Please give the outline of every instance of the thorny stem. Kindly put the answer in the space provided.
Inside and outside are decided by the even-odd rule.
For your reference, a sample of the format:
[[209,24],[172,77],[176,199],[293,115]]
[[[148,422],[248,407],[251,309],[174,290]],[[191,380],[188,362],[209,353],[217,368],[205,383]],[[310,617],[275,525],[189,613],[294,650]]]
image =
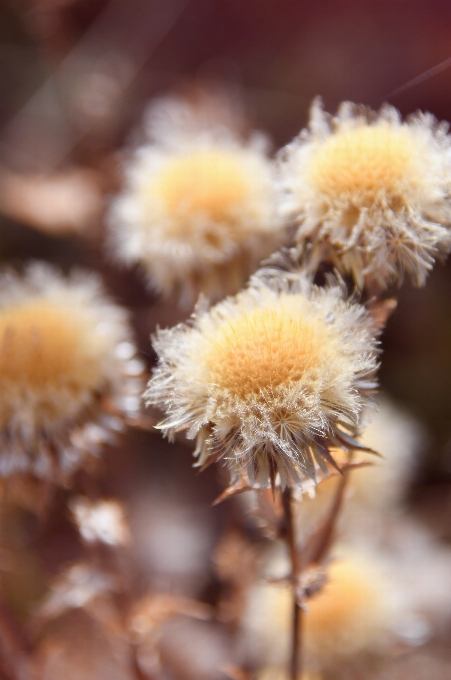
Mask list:
[[292,493],[290,488],[286,488],[283,492],[282,498],[285,520],[285,534],[290,554],[292,573],[292,581],[293,603],[291,656],[290,667],[290,680],[296,680],[301,672],[302,668],[302,646],[301,642],[302,620],[302,610],[298,602],[297,593],[297,585],[298,577],[301,571],[300,558],[296,542],[295,528],[293,520],[292,505]]

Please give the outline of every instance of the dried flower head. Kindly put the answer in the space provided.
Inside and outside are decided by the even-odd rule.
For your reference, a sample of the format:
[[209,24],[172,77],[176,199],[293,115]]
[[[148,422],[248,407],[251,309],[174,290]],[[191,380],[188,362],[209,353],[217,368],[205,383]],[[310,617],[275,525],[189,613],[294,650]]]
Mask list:
[[252,278],[249,287],[235,297],[227,299],[207,311],[199,309],[188,324],[181,324],[170,330],[159,331],[154,343],[160,362],[145,394],[146,402],[164,408],[168,416],[158,427],[171,437],[177,432],[186,430],[189,438],[197,437],[196,455],[201,466],[211,458],[226,458],[235,481],[246,471],[250,483],[263,487],[280,481],[282,485],[300,485],[306,477],[314,478],[317,470],[331,460],[329,447],[352,448],[362,406],[367,399],[367,390],[374,386],[372,375],[376,367],[374,331],[364,308],[343,299],[343,290],[337,284],[325,289],[314,287],[303,275],[264,270]]
[[[370,660],[384,654],[389,644],[398,641],[396,632],[399,622],[405,615],[403,603],[397,597],[395,582],[391,579],[383,562],[376,553],[371,555],[350,550],[338,560],[332,562],[328,570],[327,581],[321,590],[307,601],[305,615],[303,619],[303,636],[302,645],[306,671],[327,676],[332,672],[334,678],[372,678]],[[278,584],[258,584],[251,590],[244,622],[245,638],[251,656],[275,668],[286,668],[290,653],[290,615],[292,607],[292,594],[289,587]]]
[[257,134],[244,143],[232,130],[220,125],[208,124],[199,114],[199,124],[195,125],[194,111],[185,103],[186,117],[180,111],[181,103],[169,99],[165,108],[166,115],[163,122],[160,103],[148,116],[147,131],[150,141],[136,151],[125,171],[125,186],[122,193],[113,202],[110,213],[110,245],[116,259],[128,265],[139,263],[144,267],[150,286],[163,295],[176,293],[184,305],[191,305],[201,291],[216,298],[237,290],[262,259],[270,254],[281,242],[281,230],[276,227],[270,162],[265,151],[266,141]]
[[313,244],[312,266],[327,258],[342,272],[351,274],[359,287],[363,288],[365,277],[369,277],[383,287],[392,282],[400,282],[405,271],[417,285],[423,285],[436,257],[451,249],[451,203],[451,147],[447,124],[437,122],[431,114],[418,113],[403,123],[397,110],[385,104],[378,113],[346,102],[341,105],[335,118],[323,112],[320,100],[314,100],[309,127],[282,151],[280,159],[280,182],[285,194],[282,210],[299,224],[298,241],[302,248],[307,243]]
[[312,660],[310,665],[318,670],[335,665],[340,658],[354,657],[363,652],[374,651],[381,647],[391,627],[395,627],[393,595],[387,582],[385,571],[372,560],[352,556],[352,558],[344,559],[331,564],[326,585],[309,603],[309,614],[306,618],[306,645]]
[[48,265],[34,264],[27,269],[23,278],[10,271],[0,273],[0,475],[5,476],[21,471],[30,471],[38,477],[56,478],[78,468],[87,453],[98,454],[101,444],[111,440],[112,433],[122,427],[121,420],[110,412],[126,416],[136,415],[139,408],[140,375],[144,366],[135,357],[135,348],[131,341],[125,313],[105,297],[96,276],[80,272],[66,279]]

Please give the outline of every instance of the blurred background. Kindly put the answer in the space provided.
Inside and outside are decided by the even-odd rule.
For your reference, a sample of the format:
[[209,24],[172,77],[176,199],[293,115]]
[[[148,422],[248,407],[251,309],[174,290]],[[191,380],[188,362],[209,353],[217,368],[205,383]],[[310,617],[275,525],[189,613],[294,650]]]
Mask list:
[[[137,0],[1,0],[0,13],[0,262],[16,266],[29,259],[44,259],[67,270],[75,264],[100,271],[114,300],[130,309],[142,356],[151,368],[154,359],[149,338],[158,323],[162,327],[183,319],[184,313],[150,297],[139,272],[118,271],[103,253],[104,213],[110,197],[120,186],[119,162],[122,148],[134,143],[142,116],[151,99],[171,92],[188,93],[200,87],[224,86],[239,99],[252,126],[269,134],[275,150],[289,141],[306,124],[312,99],[320,94],[328,111],[334,112],[341,101],[350,100],[376,108],[388,101],[406,115],[419,109],[432,112],[438,119],[451,120],[451,3],[446,0]],[[197,475],[192,471],[190,449],[181,443],[169,446],[157,432],[132,431],[104,456],[96,494],[115,496],[126,502],[136,535],[142,568],[156,590],[173,590],[214,603],[218,587],[211,557],[219,532],[234,525],[239,509],[231,504],[209,508],[223,486],[216,469]],[[380,376],[383,391],[415,417],[426,433],[408,493],[410,511],[446,542],[451,539],[451,261],[436,266],[425,288],[418,290],[405,283],[399,295],[399,302],[382,339],[383,352]],[[65,513],[49,519],[44,532],[32,521],[13,538],[29,567],[13,568],[4,579],[7,598],[18,612],[44,593],[46,579],[83,553]],[[31,570],[29,561],[37,559],[40,566]],[[24,597],[24,582],[31,591]],[[449,59],[442,69],[434,67]]]

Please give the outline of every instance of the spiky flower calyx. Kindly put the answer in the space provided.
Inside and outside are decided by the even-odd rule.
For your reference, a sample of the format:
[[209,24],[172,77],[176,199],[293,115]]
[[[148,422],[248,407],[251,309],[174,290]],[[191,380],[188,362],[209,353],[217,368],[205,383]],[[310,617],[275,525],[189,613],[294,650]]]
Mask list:
[[144,271],[150,286],[164,297],[175,293],[183,305],[191,306],[201,292],[216,299],[237,291],[262,260],[280,245],[283,233],[275,217],[275,196],[272,181],[272,165],[266,153],[266,142],[261,135],[253,135],[246,142],[232,129],[204,120],[199,112],[197,126],[195,112],[185,103],[185,116],[180,111],[180,103],[169,101],[166,107],[164,121],[161,114],[161,104],[151,111],[147,121],[147,142],[137,150],[125,169],[125,185],[121,194],[113,201],[109,217],[110,235],[110,248],[116,260],[127,265],[139,264]]
[[11,271],[0,273],[0,475],[5,477],[17,472],[30,472],[38,477],[59,481],[80,466],[88,453],[98,454],[103,444],[111,440],[113,433],[122,427],[121,417],[135,417],[139,410],[139,396],[143,366],[136,356],[125,312],[107,299],[96,275],[77,272],[66,278],[48,265],[36,263],[28,267],[23,277]]
[[416,285],[423,285],[436,258],[448,253],[451,248],[451,146],[447,123],[438,123],[431,114],[417,113],[403,122],[395,108],[385,104],[377,114],[369,109],[346,102],[339,107],[336,117],[323,112],[320,100],[314,100],[308,129],[304,131],[280,153],[279,180],[282,193],[281,209],[284,215],[298,224],[297,241],[302,250],[307,243],[312,247],[309,257],[313,269],[323,260],[328,260],[344,274],[351,274],[359,288],[363,288],[367,279],[373,280],[382,288],[402,280],[404,273],[408,274]]
[[264,488],[269,484],[300,485],[307,478],[315,478],[316,472],[332,461],[330,450],[333,446],[352,450],[362,408],[368,399],[368,392],[374,385],[374,373],[376,366],[375,331],[364,308],[344,299],[343,289],[335,283],[324,289],[313,286],[303,274],[262,271],[252,278],[247,289],[207,310],[198,309],[188,324],[181,324],[172,329],[159,331],[153,342],[160,360],[145,394],[146,403],[156,405],[166,411],[166,418],[157,426],[171,438],[178,431],[187,431],[187,437],[197,439],[196,455],[200,466],[216,458],[225,458],[230,468],[233,483],[247,474],[250,484]]

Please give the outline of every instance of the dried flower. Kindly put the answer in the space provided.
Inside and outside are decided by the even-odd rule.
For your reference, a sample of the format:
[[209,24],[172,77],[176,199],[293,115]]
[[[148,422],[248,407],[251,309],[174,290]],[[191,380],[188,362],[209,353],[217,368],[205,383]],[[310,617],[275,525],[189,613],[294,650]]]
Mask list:
[[334,666],[340,658],[354,657],[363,652],[380,651],[390,629],[395,627],[394,612],[395,602],[384,569],[373,560],[354,557],[332,563],[329,570],[328,581],[322,590],[310,600],[308,617],[306,617],[306,646],[311,659],[310,666],[320,670],[327,666]]
[[[405,615],[404,604],[398,599],[395,583],[390,577],[381,558],[376,553],[372,555],[349,551],[330,565],[327,581],[323,588],[306,603],[307,610],[303,619],[303,653],[306,671],[327,676],[332,670],[334,678],[362,678],[371,676],[370,658],[375,658],[387,651],[387,646],[398,640],[396,633],[397,627]],[[258,584],[250,592],[248,606],[244,624],[246,646],[254,659],[276,668],[285,669],[289,658],[290,642],[290,614],[292,606],[292,596],[289,587],[272,584]],[[354,675],[351,670],[361,672]]]
[[139,408],[140,375],[144,366],[135,357],[135,348],[131,341],[125,313],[106,298],[96,277],[79,272],[66,279],[48,265],[34,264],[27,269],[23,278],[10,271],[0,273],[0,476],[7,476],[15,472],[28,471],[39,477],[59,478],[79,467],[86,453],[98,454],[102,444],[111,440],[112,433],[122,428],[122,421],[110,412],[126,416],[136,415]]
[[334,446],[352,450],[362,407],[367,400],[367,390],[374,386],[372,375],[376,367],[374,330],[363,307],[343,299],[343,289],[335,284],[323,290],[314,286],[301,274],[263,270],[252,278],[248,289],[208,310],[198,309],[189,324],[181,324],[172,329],[159,331],[154,342],[160,361],[145,395],[148,404],[155,404],[166,410],[167,417],[158,427],[171,437],[177,432],[186,430],[189,438],[197,438],[198,465],[204,465],[209,459],[226,458],[235,482],[245,471],[251,483],[264,488],[269,484],[300,485],[306,477],[314,478],[317,470],[332,460],[328,449]]
[[417,285],[423,285],[436,257],[449,252],[451,245],[451,204],[451,147],[447,123],[438,123],[432,114],[417,113],[403,123],[397,110],[385,104],[378,113],[346,102],[341,105],[335,117],[324,114],[320,100],[314,100],[309,127],[282,151],[280,159],[281,186],[285,193],[282,210],[299,224],[298,241],[302,249],[306,243],[312,243],[311,263],[315,268],[322,259],[328,259],[342,272],[352,274],[357,285],[363,289],[365,277],[370,277],[384,288],[391,282],[400,282],[405,271]]
[[216,298],[237,290],[262,259],[270,254],[281,242],[281,230],[275,227],[271,164],[265,152],[266,141],[259,135],[255,135],[245,144],[232,130],[219,125],[207,124],[199,112],[197,126],[194,109],[170,99],[165,106],[164,124],[161,115],[162,102],[152,109],[148,118],[147,132],[150,142],[138,149],[125,169],[125,189],[113,202],[109,217],[111,248],[116,259],[128,265],[141,264],[152,288],[166,296],[175,292],[185,306],[191,305],[201,291]]

